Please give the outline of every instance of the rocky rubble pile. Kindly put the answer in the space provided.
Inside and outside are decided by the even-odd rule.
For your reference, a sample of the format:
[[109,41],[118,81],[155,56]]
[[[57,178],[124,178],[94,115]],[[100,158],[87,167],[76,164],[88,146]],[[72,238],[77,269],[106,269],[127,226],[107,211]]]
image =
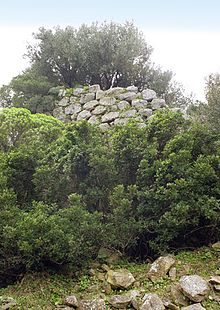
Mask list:
[[176,261],[173,256],[169,255],[160,257],[151,264],[144,276],[146,281],[150,281],[153,285],[157,285],[158,281],[164,278],[169,278],[171,284],[168,296],[159,296],[160,294],[149,292],[141,286],[138,278],[128,270],[120,268],[115,270],[111,269],[107,264],[102,264],[100,273],[100,268],[95,271],[94,269],[90,270],[91,275],[96,276],[102,283],[102,289],[99,293],[97,298],[85,299],[79,298],[76,294],[66,297],[63,305],[58,307],[58,309],[72,310],[70,309],[87,310],[123,309],[150,310],[163,310],[167,309],[176,310],[199,310],[206,309],[201,303],[205,300],[209,299],[217,301],[220,309],[220,299],[214,294],[219,291],[220,283],[220,276],[216,275],[207,280],[198,275],[177,275]]
[[130,86],[126,88],[119,87],[111,88],[105,91],[101,90],[99,85],[93,85],[86,88],[79,88],[71,89],[71,91],[63,91],[61,95],[62,99],[58,102],[56,107],[53,111],[53,116],[63,121],[74,121],[87,120],[89,123],[98,125],[103,131],[107,130],[114,125],[122,125],[127,123],[132,118],[139,122],[140,126],[144,126],[144,122],[153,115],[154,111],[167,106],[164,99],[158,99],[155,91],[148,89],[139,92],[137,87],[133,86]]

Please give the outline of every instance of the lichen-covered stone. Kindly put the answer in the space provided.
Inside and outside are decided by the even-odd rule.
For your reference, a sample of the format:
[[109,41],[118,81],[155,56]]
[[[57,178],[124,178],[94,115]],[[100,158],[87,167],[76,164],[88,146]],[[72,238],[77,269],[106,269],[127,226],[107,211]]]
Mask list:
[[144,100],[145,98],[147,101],[151,101],[156,98],[156,93],[155,91],[150,89],[145,89],[147,90],[143,90],[141,94],[142,94]]
[[91,115],[90,111],[84,110],[80,112],[77,117],[77,121],[84,120],[86,120],[90,118],[91,116]]
[[124,92],[124,88],[120,87],[114,87],[112,88],[111,88],[107,90],[106,90],[105,94],[106,92],[106,96],[116,96]]
[[74,103],[70,105],[65,108],[65,114],[70,115],[76,114],[79,113],[82,109],[81,105],[80,104],[76,104]]
[[102,98],[101,98],[99,102],[100,102],[100,105],[109,106],[111,106],[115,104],[116,103],[116,99],[112,97],[104,97]]
[[63,107],[65,107],[69,105],[69,98],[63,97],[65,98],[63,98],[58,102],[58,106]]
[[139,112],[140,115],[145,118],[150,118],[148,117],[152,116],[153,112],[151,109],[147,108],[143,109],[140,109]]
[[179,281],[181,289],[184,295],[185,295],[191,300],[195,302],[200,302],[205,299],[208,295],[210,290],[208,283],[201,277],[197,275],[189,275],[187,276],[182,276]]
[[102,299],[97,299],[93,300],[81,300],[79,307],[79,310],[106,310],[106,306],[104,300]]
[[165,107],[166,107],[166,104],[164,99],[156,99],[156,98],[152,100],[151,105],[152,109],[155,110]]
[[138,93],[138,87],[137,87],[133,85],[132,86],[128,86],[126,89],[127,91],[132,92]]
[[93,115],[88,119],[88,121],[89,123],[95,125],[99,124],[100,122],[99,118],[97,116]]
[[138,112],[134,109],[130,109],[132,110],[128,110],[121,113],[121,117],[128,118],[135,117],[137,113]]
[[173,265],[175,264],[175,260],[172,256],[168,255],[169,256],[162,256],[152,263],[150,269],[148,273],[148,277],[149,277],[151,281],[155,281],[165,276]]
[[81,96],[80,101],[80,103],[84,104],[95,99],[95,93],[88,93],[86,94]]
[[105,95],[105,91],[101,90],[100,90],[96,92],[96,100],[98,100],[104,97]]
[[130,287],[135,281],[134,277],[133,276],[128,270],[124,269],[120,269],[118,270],[114,270],[116,271],[111,270],[107,272],[107,282],[110,283],[113,288],[119,288],[126,289]]
[[143,299],[143,303],[140,307],[140,310],[164,310],[165,308],[162,301],[159,297],[158,295],[154,294],[145,294],[144,298]]
[[115,119],[119,117],[119,112],[110,112],[108,113],[103,115],[101,119],[101,120],[103,123],[108,122],[114,121]]
[[131,106],[138,110],[141,109],[145,108],[148,103],[146,100],[140,99],[134,99],[133,101],[132,99]]
[[181,310],[206,310],[200,303],[196,303],[198,304],[194,304],[186,307],[181,308]]
[[84,104],[83,109],[85,110],[89,110],[90,111],[94,109],[99,103],[97,100],[94,100],[90,101]]
[[119,110],[124,110],[130,108],[130,104],[126,101],[124,100],[117,103],[117,105]]
[[100,130],[103,132],[105,132],[109,130],[110,129],[110,125],[107,123],[101,123],[99,126]]
[[101,115],[105,113],[106,111],[106,107],[104,106],[98,105],[92,112],[92,114],[97,115]]
[[95,93],[100,90],[100,85],[99,84],[96,84],[89,86],[89,92],[94,93]]
[[73,94],[74,96],[78,96],[84,93],[85,92],[83,88],[77,88],[73,89]]
[[77,297],[74,295],[70,295],[72,296],[67,296],[65,299],[65,304],[69,306],[77,308],[78,306],[79,308],[79,303]]
[[125,92],[123,93],[118,95],[118,98],[121,100],[125,100],[129,102],[133,102],[131,101],[135,99],[138,97],[138,94],[134,92]]
[[114,295],[109,299],[109,303],[115,308],[124,309],[131,304],[132,298],[131,300],[131,296],[127,295]]
[[127,124],[130,119],[128,118],[117,118],[116,120],[115,118],[114,124],[117,125],[123,125]]

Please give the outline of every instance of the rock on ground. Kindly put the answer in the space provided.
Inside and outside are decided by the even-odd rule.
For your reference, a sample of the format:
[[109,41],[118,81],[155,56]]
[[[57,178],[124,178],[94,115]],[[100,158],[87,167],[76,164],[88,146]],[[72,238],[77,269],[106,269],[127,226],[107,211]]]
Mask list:
[[179,282],[180,284],[181,289],[184,295],[188,297],[191,300],[195,302],[200,302],[205,299],[208,295],[210,290],[208,283],[201,277],[197,275],[191,275],[187,276],[182,276]]

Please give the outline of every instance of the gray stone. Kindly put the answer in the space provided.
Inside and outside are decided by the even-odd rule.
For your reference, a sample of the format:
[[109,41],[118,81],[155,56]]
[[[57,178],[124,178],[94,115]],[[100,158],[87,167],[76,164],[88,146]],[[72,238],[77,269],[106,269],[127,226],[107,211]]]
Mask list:
[[195,302],[200,302],[205,299],[208,295],[210,290],[208,283],[201,277],[197,275],[189,275],[187,276],[182,276],[179,281],[181,289],[184,295],[188,297],[191,300]]
[[170,279],[173,281],[177,280],[176,279],[177,273],[176,267],[171,267],[168,274],[169,274]]
[[137,110],[145,108],[146,104],[147,104],[149,103],[145,100],[141,99],[135,99],[134,101],[133,99],[131,103],[132,107],[133,107],[137,109]]
[[69,306],[76,307],[76,308],[79,307],[79,303],[77,297],[74,295],[72,295],[65,298],[65,304]]
[[130,296],[128,295],[116,295],[112,296],[109,300],[109,303],[114,307],[119,309],[123,309],[130,305],[132,300]]
[[62,107],[57,107],[59,108],[55,108],[53,111],[53,116],[58,119],[61,120],[65,120],[66,118],[66,114],[64,112]]
[[213,244],[212,245],[211,247],[217,251],[220,251],[220,241],[217,242]]
[[79,113],[82,109],[81,105],[80,104],[76,104],[74,103],[70,105],[65,108],[65,114],[69,115],[74,114],[75,114]]
[[153,110],[156,110],[162,108],[162,107],[166,107],[166,104],[164,99],[153,99],[151,103],[151,106]]
[[111,97],[105,97],[101,98],[99,102],[100,102],[101,105],[108,106],[114,105],[116,103],[116,99]]
[[175,285],[177,284],[173,285],[171,285],[170,291],[170,295],[173,302],[178,305],[183,306],[188,306],[189,302],[189,299],[184,295],[183,294],[181,290],[180,286],[179,284]]
[[63,107],[65,107],[69,105],[69,98],[63,97],[65,98],[63,98],[58,102],[58,106]]
[[110,112],[102,116],[101,121],[104,123],[113,121],[117,118],[119,117],[119,112]]
[[176,305],[169,300],[163,300],[163,303],[166,309],[167,308],[173,310],[180,310],[180,307]]
[[100,121],[98,117],[94,115],[92,116],[88,119],[88,121],[89,123],[95,125],[100,123]]
[[173,265],[175,264],[175,260],[172,256],[168,255],[169,256],[164,256],[160,257],[155,261],[152,264],[148,273],[148,277],[149,277],[151,281],[155,281],[165,276]]
[[126,93],[119,94],[118,97],[120,100],[125,100],[131,102],[138,97],[138,96],[139,95],[134,92],[124,92]]
[[106,111],[106,107],[104,106],[98,105],[92,112],[92,114],[97,115],[101,115],[105,113]]
[[147,101],[151,101],[156,98],[156,93],[155,91],[150,89],[145,89],[147,90],[143,90],[141,94],[142,94],[144,100],[145,98]]
[[209,281],[211,284],[220,284],[220,276],[216,275],[218,276],[212,276]]
[[116,271],[111,270],[107,272],[107,282],[114,288],[119,288],[126,289],[130,287],[135,281],[134,277],[133,276],[128,270],[124,269],[120,269],[118,270],[114,270]]
[[162,301],[159,297],[158,295],[154,294],[145,294],[143,298],[144,303],[140,306],[140,310],[164,310],[165,308]]
[[95,93],[88,93],[86,94],[81,96],[80,101],[80,103],[84,104],[85,103],[86,103],[95,99]]
[[84,93],[84,89],[82,88],[75,88],[73,91],[73,95],[76,96],[78,96]]
[[130,119],[128,118],[117,118],[116,120],[115,118],[114,124],[117,125],[126,125]]
[[218,284],[219,285],[214,285],[214,289],[218,292],[220,291],[220,285]]
[[147,125],[144,123],[138,123],[138,127],[141,128],[145,128]]
[[139,112],[140,115],[146,118],[149,118],[153,113],[153,111],[151,109],[147,108],[143,109],[140,109]]
[[133,85],[132,86],[128,86],[126,89],[127,91],[132,92],[138,93],[138,87],[137,87]]
[[110,111],[114,111],[114,112],[118,111],[118,106],[115,104],[110,107]]
[[124,92],[125,90],[124,88],[120,87],[114,87],[112,88],[111,88],[107,90],[106,91],[106,95],[109,96],[116,96]]
[[125,101],[120,101],[117,105],[119,110],[124,110],[130,108],[131,106],[128,102],[124,100]]
[[128,110],[121,113],[121,117],[128,118],[135,117],[137,113],[138,112],[134,109],[130,109],[132,110]]
[[106,310],[106,306],[104,300],[102,299],[98,299],[94,300],[81,300],[79,307],[79,310]]
[[91,115],[90,111],[84,110],[80,112],[77,117],[77,121],[84,120],[86,120],[90,118],[91,116]]
[[103,123],[99,125],[100,130],[103,132],[105,132],[109,130],[110,129],[110,125],[107,123]]
[[100,103],[96,100],[91,100],[93,101],[90,101],[84,104],[83,109],[91,111],[92,110]]
[[105,91],[101,90],[100,90],[96,92],[96,100],[98,100],[104,97],[105,95]]
[[185,307],[182,307],[181,310],[207,310],[199,303],[195,304]]
[[95,93],[100,90],[100,85],[99,84],[96,84],[89,86],[89,92],[94,93]]

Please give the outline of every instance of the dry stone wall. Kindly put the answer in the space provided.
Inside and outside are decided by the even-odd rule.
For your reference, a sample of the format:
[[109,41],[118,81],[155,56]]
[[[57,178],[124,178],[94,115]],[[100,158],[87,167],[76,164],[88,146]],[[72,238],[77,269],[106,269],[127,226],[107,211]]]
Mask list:
[[109,129],[112,125],[122,125],[127,123],[131,118],[137,120],[141,126],[145,126],[145,121],[150,118],[157,109],[166,107],[165,100],[157,98],[156,92],[150,89],[146,89],[139,93],[137,86],[130,86],[126,88],[118,87],[112,88],[105,91],[101,90],[99,85],[93,85],[86,88],[77,88],[66,91],[65,90],[60,94],[62,98],[57,104],[53,112],[53,116],[62,121],[74,121],[87,120],[89,123],[97,125],[104,131]]

